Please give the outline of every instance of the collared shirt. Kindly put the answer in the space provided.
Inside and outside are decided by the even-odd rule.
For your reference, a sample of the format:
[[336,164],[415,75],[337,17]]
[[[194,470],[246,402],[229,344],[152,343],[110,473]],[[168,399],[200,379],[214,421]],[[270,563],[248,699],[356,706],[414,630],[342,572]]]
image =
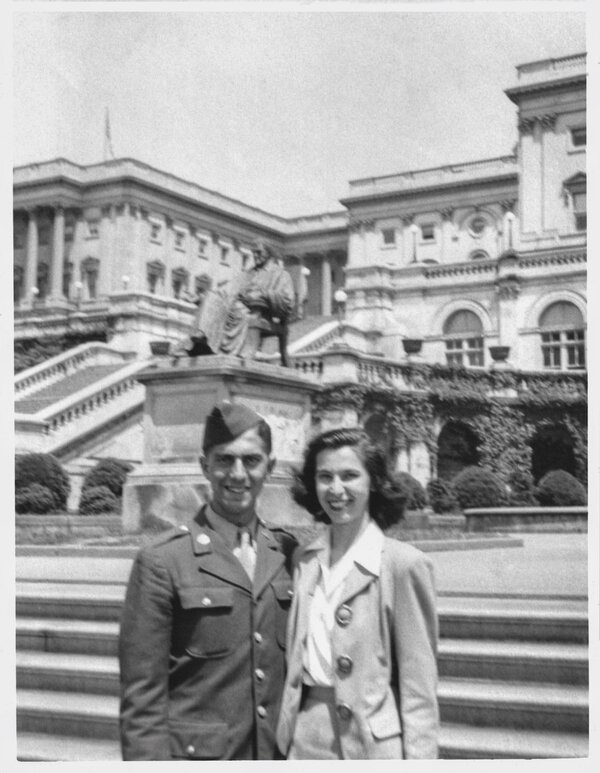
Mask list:
[[304,682],[309,685],[332,686],[334,673],[331,643],[331,637],[335,622],[335,613],[343,593],[345,580],[356,563],[375,576],[380,575],[381,557],[384,537],[378,526],[370,520],[365,529],[335,565],[330,568],[330,529],[313,543],[320,569],[319,577],[309,608],[308,631],[303,654]]
[[260,520],[255,513],[250,522],[243,527],[239,527],[214,511],[209,503],[205,512],[206,518],[209,524],[224,541],[229,549],[238,557],[237,551],[239,551],[240,539],[240,534],[245,531],[249,533],[251,540],[250,544],[256,555],[256,530]]

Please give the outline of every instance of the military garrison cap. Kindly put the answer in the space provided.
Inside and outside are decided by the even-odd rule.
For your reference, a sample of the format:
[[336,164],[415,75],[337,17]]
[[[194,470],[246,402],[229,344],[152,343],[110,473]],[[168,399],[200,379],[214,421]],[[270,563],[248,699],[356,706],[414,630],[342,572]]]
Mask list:
[[214,446],[232,441],[249,429],[258,425],[264,419],[249,407],[240,403],[232,403],[228,401],[224,401],[213,408],[212,412],[208,416],[206,422],[202,449],[205,453]]

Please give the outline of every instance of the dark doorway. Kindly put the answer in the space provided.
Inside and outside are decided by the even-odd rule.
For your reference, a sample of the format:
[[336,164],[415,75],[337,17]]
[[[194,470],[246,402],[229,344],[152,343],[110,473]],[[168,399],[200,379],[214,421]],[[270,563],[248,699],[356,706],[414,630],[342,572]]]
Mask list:
[[573,475],[575,474],[575,461],[572,438],[564,426],[558,425],[552,425],[539,430],[534,437],[531,444],[532,448],[532,474],[536,484],[549,470],[561,469]]
[[475,434],[471,429],[461,422],[449,421],[443,428],[438,437],[437,474],[439,479],[450,480],[466,467],[477,464],[479,459],[477,451],[478,440]]

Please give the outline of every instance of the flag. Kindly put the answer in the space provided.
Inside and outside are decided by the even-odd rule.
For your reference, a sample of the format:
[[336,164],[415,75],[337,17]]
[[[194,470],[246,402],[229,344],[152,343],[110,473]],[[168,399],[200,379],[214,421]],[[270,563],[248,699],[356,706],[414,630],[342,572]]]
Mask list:
[[114,151],[112,146],[112,142],[110,124],[109,113],[108,108],[106,108],[105,115],[104,143],[104,161],[115,158]]

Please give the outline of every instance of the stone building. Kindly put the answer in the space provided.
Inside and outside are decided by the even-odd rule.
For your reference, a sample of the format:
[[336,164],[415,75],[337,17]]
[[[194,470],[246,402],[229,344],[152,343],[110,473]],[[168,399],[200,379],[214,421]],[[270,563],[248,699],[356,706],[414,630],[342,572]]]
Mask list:
[[[571,393],[581,409],[581,385],[586,365],[586,56],[582,54],[518,65],[515,84],[506,90],[506,109],[515,109],[515,147],[505,156],[350,181],[340,212],[285,219],[127,158],[83,167],[61,158],[14,169],[14,276],[16,341],[22,352],[50,338],[65,346],[92,340],[106,342],[115,350],[146,358],[150,340],[179,340],[185,333],[194,308],[186,296],[208,283],[221,288],[251,259],[251,243],[259,236],[271,244],[292,275],[296,289],[298,322],[293,323],[290,350],[294,367],[311,377],[385,387],[391,379],[399,390],[432,390],[431,381],[405,373],[406,365],[459,368],[480,377],[489,393],[516,400],[533,374],[547,374],[559,398]],[[424,481],[439,472],[436,444],[450,426],[456,430],[446,445],[467,447],[465,460],[482,439],[467,438],[468,420],[447,412],[433,417],[427,440],[393,441],[399,465]],[[570,468],[582,474],[582,418],[579,414],[576,443],[560,416],[546,425],[546,447],[556,437],[564,447],[578,445],[579,455]],[[521,379],[489,381],[489,374],[508,368],[511,373],[530,374]],[[543,419],[530,418],[529,444],[534,443]],[[376,413],[357,417],[376,432]],[[441,467],[451,473],[455,462],[448,458]],[[332,366],[332,343],[340,366]]]

